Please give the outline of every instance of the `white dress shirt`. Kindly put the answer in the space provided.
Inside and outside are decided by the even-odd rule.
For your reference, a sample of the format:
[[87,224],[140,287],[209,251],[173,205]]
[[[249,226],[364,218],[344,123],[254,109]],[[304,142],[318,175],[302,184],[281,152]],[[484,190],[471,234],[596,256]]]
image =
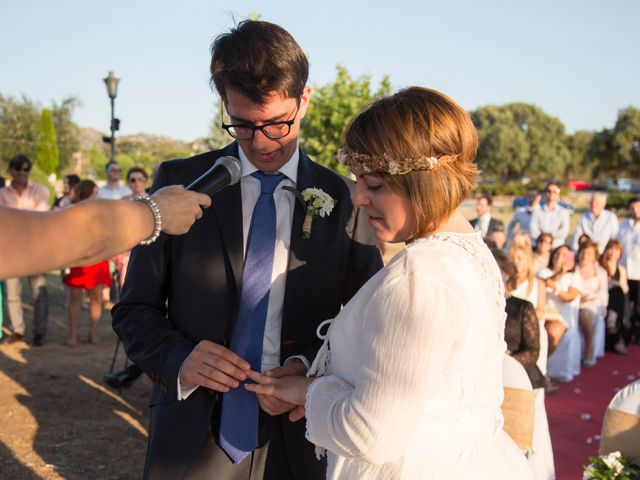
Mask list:
[[115,187],[111,187],[108,183],[98,188],[97,198],[102,199],[109,199],[118,200],[123,198],[123,197],[131,195],[132,191],[127,187],[118,183]]
[[583,214],[577,226],[573,242],[573,249],[577,251],[578,247],[578,240],[582,234],[588,235],[592,240],[598,244],[598,248],[599,254],[602,254],[609,240],[616,238],[619,228],[617,216],[612,212],[604,209],[597,218],[593,214],[590,210]]
[[556,248],[564,243],[569,232],[570,224],[570,217],[569,210],[557,204],[554,209],[550,209],[547,205],[535,210],[532,215],[529,232],[532,239],[537,239],[541,232],[550,233],[553,237],[553,243],[552,247]]
[[635,221],[629,217],[621,222],[617,239],[621,241],[623,248],[623,254],[620,262],[627,270],[629,280],[640,280],[640,221]]
[[475,227],[475,230],[480,232],[483,238],[487,236],[490,222],[491,220],[491,214],[490,212],[478,217]]
[[[284,186],[296,187],[299,158],[299,148],[296,148],[294,153],[287,163],[278,171],[287,177],[281,181],[274,192],[274,199],[276,207],[276,237],[271,286],[264,333],[261,366],[261,372],[280,366],[280,345],[283,309],[291,234],[291,228],[295,203],[295,197],[292,192],[283,189]],[[260,181],[251,175],[258,170],[250,161],[239,146],[239,157],[241,164],[241,178],[240,183],[242,196],[243,234],[244,257],[246,253],[248,236],[253,210],[260,195],[261,187]],[[184,400],[198,388],[182,388],[178,375],[178,400]],[[307,358],[300,356],[288,358],[285,363],[294,358],[300,359],[308,369],[309,363]]]

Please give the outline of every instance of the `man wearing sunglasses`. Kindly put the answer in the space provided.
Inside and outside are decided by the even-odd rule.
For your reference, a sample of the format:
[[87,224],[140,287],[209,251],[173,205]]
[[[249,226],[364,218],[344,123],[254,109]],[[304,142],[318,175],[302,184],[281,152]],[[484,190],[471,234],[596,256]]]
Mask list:
[[559,203],[561,191],[559,185],[553,181],[547,184],[545,191],[545,202],[543,206],[532,213],[530,228],[530,235],[532,239],[537,239],[542,232],[549,233],[553,236],[553,240],[552,249],[564,244],[569,233],[570,225],[570,211]]
[[[9,172],[12,179],[10,185],[0,188],[0,205],[23,210],[45,211],[49,209],[49,190],[44,186],[29,180],[32,163],[26,155],[19,155],[12,158],[9,163]],[[33,316],[33,333],[32,342],[34,346],[42,346],[47,329],[48,321],[48,297],[46,279],[44,273],[28,277],[31,288],[34,305]],[[6,343],[12,343],[24,341],[25,327],[23,318],[22,297],[22,278],[8,278],[6,282],[6,296],[9,318],[12,325],[12,334],[5,339]]]
[[[325,479],[325,462],[316,459],[313,445],[305,439],[305,421],[289,422],[287,414],[294,406],[251,394],[242,385],[248,370],[270,371],[272,375],[304,374],[321,344],[316,331],[321,322],[336,315],[344,303],[383,265],[366,216],[352,205],[350,198],[351,182],[310,160],[298,146],[299,125],[309,105],[308,62],[301,48],[282,27],[263,21],[245,21],[212,43],[211,79],[224,104],[223,127],[234,141],[221,150],[161,164],[152,189],[168,184],[190,184],[224,155],[240,158],[242,179],[213,196],[212,207],[189,233],[181,238],[162,236],[154,245],[134,249],[120,302],[113,310],[114,328],[122,339],[129,357],[152,379],[151,420],[144,479]],[[301,191],[311,187],[323,189],[336,203],[329,216],[314,218],[309,238],[303,238],[304,209],[285,186]]]

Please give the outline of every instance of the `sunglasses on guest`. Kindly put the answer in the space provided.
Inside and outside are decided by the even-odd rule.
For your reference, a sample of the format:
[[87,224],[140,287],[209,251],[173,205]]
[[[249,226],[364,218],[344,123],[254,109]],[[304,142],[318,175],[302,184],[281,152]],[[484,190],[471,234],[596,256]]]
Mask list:
[[22,166],[24,167],[16,168],[14,167],[10,168],[14,171],[19,172],[30,172],[31,168],[30,166]]

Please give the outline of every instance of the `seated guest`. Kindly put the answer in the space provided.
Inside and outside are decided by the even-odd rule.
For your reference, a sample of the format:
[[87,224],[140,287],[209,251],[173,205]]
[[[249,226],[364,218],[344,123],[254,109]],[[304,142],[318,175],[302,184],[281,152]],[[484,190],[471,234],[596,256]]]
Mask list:
[[517,360],[524,367],[534,389],[544,387],[544,377],[536,364],[539,353],[539,331],[537,317],[533,305],[529,302],[511,295],[511,291],[515,285],[515,279],[516,269],[514,264],[507,254],[497,249],[493,249],[492,253],[499,267],[505,287],[506,308],[505,341],[507,345],[507,353]]
[[620,241],[616,240],[609,240],[600,259],[600,265],[607,271],[609,283],[609,295],[605,325],[606,327],[606,333],[605,348],[610,351],[614,351],[620,354],[626,354],[627,352],[625,341],[629,327],[628,295],[629,289],[626,269],[619,262],[622,255],[622,245]]
[[504,249],[507,239],[503,224],[498,224],[485,238],[493,242],[496,248],[500,250]]
[[596,362],[596,357],[604,355],[604,319],[608,302],[608,278],[607,273],[598,263],[598,255],[597,244],[587,239],[581,244],[578,254],[578,264],[576,268],[576,286],[581,292],[581,300],[579,314],[579,326],[584,339],[583,365],[591,368]]
[[529,234],[522,232],[516,232],[513,237],[511,241],[511,248],[520,247],[533,251],[532,243]]
[[617,239],[622,242],[623,252],[623,256],[620,263],[626,268],[628,278],[630,311],[631,336],[635,338],[635,342],[640,345],[640,197],[632,197],[627,203],[628,212],[629,216],[620,222],[620,229]]
[[552,378],[567,382],[580,373],[581,351],[578,323],[578,315],[580,300],[580,291],[574,286],[575,276],[572,271],[575,266],[572,251],[565,244],[551,251],[549,266],[538,272],[538,277],[544,280],[547,293],[547,305],[545,321],[545,326],[549,340],[549,356],[547,364],[548,375]]
[[549,265],[550,252],[552,247],[553,237],[551,234],[543,232],[538,237],[536,240],[534,258],[534,269],[536,273],[545,268]]
[[[564,309],[564,303],[569,303],[580,296],[580,291],[572,285],[574,275],[570,270],[572,262],[568,258],[570,251],[569,246],[563,245],[553,250],[549,263],[549,267],[544,268],[538,273],[538,277],[544,281],[547,292],[547,315],[545,319],[545,326],[549,335],[549,356],[553,353],[564,333],[570,325],[566,315],[563,315]],[[549,312],[558,312],[557,316],[550,317]]]

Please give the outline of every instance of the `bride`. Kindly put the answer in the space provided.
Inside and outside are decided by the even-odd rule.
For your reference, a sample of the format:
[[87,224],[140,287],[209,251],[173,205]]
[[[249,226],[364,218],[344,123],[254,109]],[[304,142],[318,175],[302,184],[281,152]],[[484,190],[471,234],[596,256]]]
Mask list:
[[372,104],[354,119],[345,132],[345,144],[338,157],[357,178],[353,201],[368,217],[371,226],[380,242],[405,242],[407,247],[371,278],[334,319],[324,344],[306,377],[275,378],[251,372],[253,383],[245,386],[250,391],[279,398],[298,405],[289,415],[293,421],[306,416],[307,438],[328,455],[327,479],[533,479],[523,454],[502,429],[502,361],[506,349],[504,339],[505,310],[503,284],[492,254],[457,208],[472,189],[477,172],[474,162],[477,145],[477,134],[466,112],[447,96],[433,90],[413,86]]

